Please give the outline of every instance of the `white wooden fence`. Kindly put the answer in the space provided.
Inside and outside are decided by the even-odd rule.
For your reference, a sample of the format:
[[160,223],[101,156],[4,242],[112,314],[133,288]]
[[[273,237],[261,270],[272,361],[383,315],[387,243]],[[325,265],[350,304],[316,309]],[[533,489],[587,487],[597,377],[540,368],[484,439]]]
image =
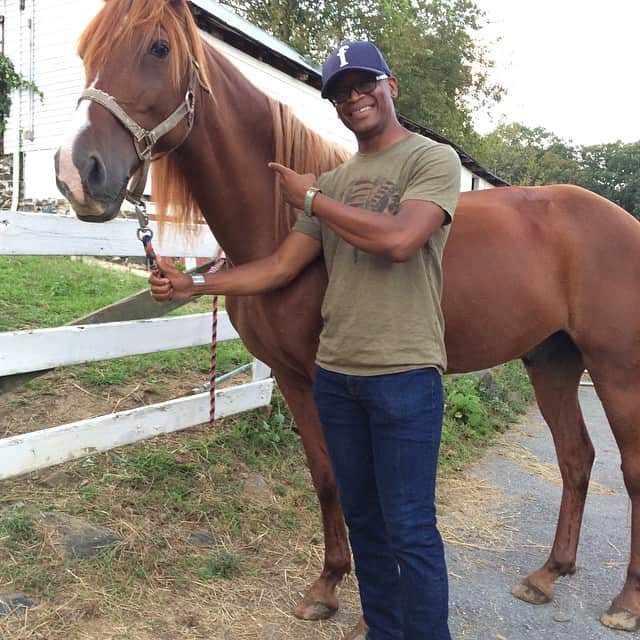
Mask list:
[[[177,317],[145,319],[0,333],[0,377],[43,370],[55,367],[207,344],[211,337],[210,313]],[[0,480],[149,438],[159,434],[176,431],[209,421],[209,396],[208,392],[187,397],[0,439]],[[116,220],[102,224],[87,224],[69,216],[0,211],[0,255],[49,255],[142,256],[142,246],[136,236],[137,223],[132,220]],[[273,382],[267,365],[254,361],[252,382],[216,391],[216,417],[220,418],[270,404]],[[163,238],[154,237],[154,247],[161,256],[214,256],[219,248],[207,227],[193,234],[189,245],[175,233],[168,232]],[[238,339],[225,311],[220,312],[218,326],[218,341]]]

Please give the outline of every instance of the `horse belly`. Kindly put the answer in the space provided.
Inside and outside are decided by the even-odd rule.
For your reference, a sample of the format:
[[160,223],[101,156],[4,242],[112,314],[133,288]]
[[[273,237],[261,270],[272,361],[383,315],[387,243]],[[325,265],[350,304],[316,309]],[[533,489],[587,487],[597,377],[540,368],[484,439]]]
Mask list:
[[447,372],[456,373],[485,369],[519,357],[557,331],[566,329],[569,316],[567,294],[562,269],[554,244],[541,237],[537,229],[515,228],[502,223],[499,233],[483,233],[479,242],[478,235],[463,227],[463,238],[452,232],[443,261],[444,282],[443,305],[445,320],[445,337],[448,360]]

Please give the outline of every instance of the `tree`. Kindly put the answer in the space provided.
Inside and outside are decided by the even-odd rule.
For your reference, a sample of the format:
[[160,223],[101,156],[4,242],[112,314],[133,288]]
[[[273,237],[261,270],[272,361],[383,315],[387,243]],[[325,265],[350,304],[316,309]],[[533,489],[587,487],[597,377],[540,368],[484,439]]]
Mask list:
[[478,137],[473,128],[472,115],[474,109],[493,104],[501,98],[504,89],[489,82],[488,72],[492,65],[485,48],[475,42],[474,35],[481,27],[484,15],[472,0],[362,0],[358,2],[334,0],[222,0],[251,21],[308,56],[316,64],[323,60],[333,47],[344,39],[368,39],[375,42],[383,52],[400,85],[399,113],[445,136],[453,142],[472,148],[478,143]]
[[519,123],[501,124],[491,133],[484,137],[478,159],[496,174],[511,184],[529,186],[556,183],[573,183],[578,180],[580,169],[577,149],[564,141],[553,133],[540,127],[531,128]]
[[619,141],[614,143],[581,147],[580,154],[582,171],[578,183],[587,188],[615,202],[636,217],[640,219],[640,142],[626,144]]
[[588,146],[574,146],[564,141],[553,133],[542,128],[530,128],[518,123],[501,125],[482,139],[478,159],[499,176],[512,184],[529,186],[559,183],[578,184],[614,202],[636,217],[640,218],[640,142],[629,144],[620,142]]
[[11,105],[11,94],[13,90],[20,88],[30,89],[34,91],[42,98],[42,94],[33,83],[26,80],[21,74],[17,73],[11,60],[4,54],[0,52],[0,142],[5,131],[6,123],[10,113]]

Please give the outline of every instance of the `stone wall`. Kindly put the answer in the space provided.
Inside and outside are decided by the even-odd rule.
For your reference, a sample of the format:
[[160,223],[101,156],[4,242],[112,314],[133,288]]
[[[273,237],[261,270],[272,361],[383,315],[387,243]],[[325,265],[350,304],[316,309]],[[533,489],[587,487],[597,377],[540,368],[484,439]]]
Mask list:
[[10,207],[12,196],[12,171],[13,155],[0,155],[0,209],[7,209]]
[[[21,179],[18,210],[29,212],[62,213],[67,213],[71,210],[68,202],[62,198],[54,198],[41,200],[27,199],[23,198],[24,183]],[[13,184],[12,180],[13,170],[13,154],[0,155],[0,210],[5,209],[9,209],[11,205]],[[21,178],[23,174],[21,167]]]
[[18,209],[24,212],[33,212],[56,213],[67,214],[71,211],[70,204],[65,199],[46,199],[42,200],[26,199],[22,198],[20,202]]

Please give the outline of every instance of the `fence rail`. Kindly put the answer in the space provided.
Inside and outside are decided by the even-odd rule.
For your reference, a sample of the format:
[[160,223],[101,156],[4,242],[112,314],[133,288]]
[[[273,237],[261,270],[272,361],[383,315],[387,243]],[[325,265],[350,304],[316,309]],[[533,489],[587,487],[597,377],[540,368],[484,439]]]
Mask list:
[[[0,333],[0,378],[62,366],[207,344],[211,336],[210,314],[194,314],[184,316],[76,325],[44,329],[13,331]],[[208,421],[209,411],[208,392],[0,439],[0,479],[4,479],[167,433],[178,431]],[[59,255],[142,256],[141,246],[136,237],[136,222],[129,220],[118,220],[98,225],[83,223],[69,216],[0,211],[0,255]],[[274,383],[267,366],[256,360],[253,365],[253,382],[216,391],[216,417],[221,418],[270,404]],[[219,247],[208,228],[193,229],[188,242],[171,230],[153,241],[161,255],[195,257],[215,255]],[[223,341],[239,338],[226,313],[221,311],[218,322],[218,340]],[[140,311],[130,305],[121,305],[131,315]],[[159,313],[166,312],[171,308],[158,306]]]
[[[211,341],[211,316],[208,312],[176,317],[60,327],[34,330],[24,330],[0,333],[0,376],[123,357],[203,345]],[[227,312],[218,312],[218,342],[240,338],[228,318]]]
[[[137,221],[130,219],[117,219],[101,224],[89,224],[71,216],[26,213],[11,211],[0,211],[0,255],[52,255],[123,256],[143,256],[141,244],[136,235]],[[179,226],[168,224],[162,236],[158,232],[157,223],[150,222],[149,227],[154,233],[154,247],[159,255],[188,257],[215,256],[219,247],[209,228],[205,225],[197,225],[188,228],[188,239]]]

